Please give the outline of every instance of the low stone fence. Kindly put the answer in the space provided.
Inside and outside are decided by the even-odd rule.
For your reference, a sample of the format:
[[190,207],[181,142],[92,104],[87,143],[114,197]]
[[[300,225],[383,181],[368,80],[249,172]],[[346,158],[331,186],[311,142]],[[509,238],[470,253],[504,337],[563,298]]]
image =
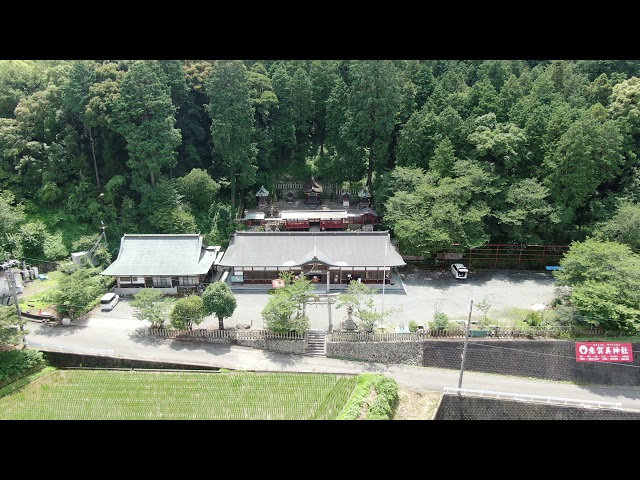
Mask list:
[[305,354],[307,346],[307,336],[294,333],[275,333],[265,330],[255,330],[233,329],[218,330],[202,329],[179,330],[151,327],[147,330],[149,335],[190,342],[229,344],[249,347],[284,353]]

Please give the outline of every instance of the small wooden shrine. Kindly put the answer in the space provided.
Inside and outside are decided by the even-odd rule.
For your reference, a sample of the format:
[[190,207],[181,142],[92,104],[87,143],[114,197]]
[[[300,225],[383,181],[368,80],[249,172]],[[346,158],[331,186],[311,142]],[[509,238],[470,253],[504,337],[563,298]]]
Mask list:
[[305,192],[305,205],[321,205],[321,195],[323,191],[323,187],[317,182],[312,175],[310,182],[306,185]]
[[268,203],[268,199],[269,193],[262,184],[260,189],[257,193],[256,195],[258,203],[258,207],[266,207]]
[[359,208],[371,208],[371,195],[366,188],[362,188],[358,194],[359,200]]

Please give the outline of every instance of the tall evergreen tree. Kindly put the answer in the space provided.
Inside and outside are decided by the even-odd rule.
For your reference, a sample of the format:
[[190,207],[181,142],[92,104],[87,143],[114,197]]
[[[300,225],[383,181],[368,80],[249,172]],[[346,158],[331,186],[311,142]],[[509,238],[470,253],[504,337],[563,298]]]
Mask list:
[[251,102],[247,70],[242,61],[234,60],[216,61],[206,82],[206,89],[209,101],[207,111],[212,120],[211,131],[215,151],[228,176],[230,188],[230,200],[232,205],[236,204],[238,193],[244,189],[253,185],[257,168],[255,164],[256,147],[252,140],[252,133],[254,122],[254,114]]
[[352,81],[349,105],[352,119],[351,128],[351,133],[359,147],[367,150],[368,158],[366,181],[367,187],[371,188],[374,171],[379,174],[383,172],[390,154],[390,147],[400,100],[400,91],[394,65],[391,61],[381,60],[353,61],[350,68],[350,74]]
[[[148,178],[153,188],[163,169],[175,167],[177,154],[176,150],[181,141],[180,131],[175,128],[175,107],[172,103],[169,86],[161,80],[152,64],[148,61],[135,61],[121,83],[120,94],[114,101],[113,106],[115,117],[115,129],[126,139],[129,156],[127,163],[140,182],[143,178]],[[141,186],[134,180],[134,188],[141,190]]]

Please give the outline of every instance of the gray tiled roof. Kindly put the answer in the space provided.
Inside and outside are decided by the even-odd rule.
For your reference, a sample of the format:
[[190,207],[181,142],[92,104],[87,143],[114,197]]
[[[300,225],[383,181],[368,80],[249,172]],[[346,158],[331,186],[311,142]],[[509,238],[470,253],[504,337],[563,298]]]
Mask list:
[[246,267],[255,266],[259,267],[292,266],[301,265],[312,260],[314,256],[319,260],[332,266],[404,266],[405,262],[391,243],[389,234],[385,231],[362,232],[260,232],[240,231],[235,233],[230,244],[220,262],[220,266]]
[[122,237],[118,258],[100,274],[110,276],[180,276],[206,274],[214,262],[219,247],[204,248],[201,235],[195,234],[148,234],[134,235],[126,234]]

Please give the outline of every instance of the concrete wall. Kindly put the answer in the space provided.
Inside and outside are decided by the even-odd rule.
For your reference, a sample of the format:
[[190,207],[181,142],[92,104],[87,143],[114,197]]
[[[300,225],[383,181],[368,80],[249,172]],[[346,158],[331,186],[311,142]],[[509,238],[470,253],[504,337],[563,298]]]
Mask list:
[[220,371],[219,367],[197,366],[171,363],[128,359],[124,358],[59,352],[44,352],[47,362],[53,366],[60,368],[80,367],[85,368],[121,368],[162,369],[193,370],[207,370]]
[[[640,377],[637,373],[640,362],[640,344],[632,344],[635,361],[622,363],[580,362],[575,361],[575,342],[560,340],[489,340],[481,339],[469,339],[465,362],[465,370],[489,373],[538,378],[549,380],[598,385],[640,386]],[[460,369],[464,343],[462,339],[457,340],[426,339],[418,342],[332,342],[327,344],[327,357],[342,358],[365,361],[404,364],[452,369]]]

